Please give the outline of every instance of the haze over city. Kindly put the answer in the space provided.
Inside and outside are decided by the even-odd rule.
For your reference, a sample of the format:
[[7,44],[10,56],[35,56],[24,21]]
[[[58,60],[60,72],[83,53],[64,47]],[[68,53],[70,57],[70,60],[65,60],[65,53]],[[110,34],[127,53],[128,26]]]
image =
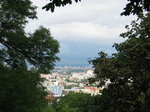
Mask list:
[[89,58],[93,59],[98,56],[98,52],[103,51],[109,54],[114,53],[115,49],[111,47],[115,43],[119,43],[124,41],[125,40],[120,37],[119,38],[119,34],[124,32],[126,31],[125,26],[125,25],[130,24],[131,20],[134,20],[135,17],[131,16],[128,17],[120,16],[120,14],[123,10],[124,6],[125,8],[126,1],[122,0],[108,0],[110,1],[102,0],[82,0],[81,2],[77,3],[73,3],[72,5],[68,5],[64,7],[56,8],[54,12],[55,13],[53,13],[49,11],[42,10],[42,7],[49,1],[43,0],[32,0],[33,4],[39,7],[37,10],[38,14],[37,13],[38,19],[36,20],[30,20],[26,28],[27,33],[28,32],[33,32],[37,27],[41,25],[45,27],[50,29],[51,32],[53,37],[59,41],[60,45],[60,53],[57,55],[59,56],[61,60],[57,65],[88,65],[88,62],[87,62]]

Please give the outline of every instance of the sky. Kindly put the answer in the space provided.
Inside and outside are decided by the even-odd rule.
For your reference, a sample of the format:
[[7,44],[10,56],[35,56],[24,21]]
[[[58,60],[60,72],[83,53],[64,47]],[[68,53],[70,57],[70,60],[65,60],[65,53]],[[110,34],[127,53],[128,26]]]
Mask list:
[[98,56],[99,51],[104,51],[110,55],[117,51],[111,46],[115,43],[120,43],[126,40],[119,36],[121,32],[122,33],[126,31],[125,26],[130,24],[133,19],[134,21],[135,17],[133,16],[120,16],[120,13],[123,12],[123,9],[127,3],[127,0],[81,0],[81,2],[75,3],[71,4],[73,5],[68,5],[64,7],[57,7],[54,12],[42,10],[42,7],[50,1],[48,0],[30,0],[34,3],[32,4],[38,6],[37,13],[38,19],[36,20],[29,20],[29,22],[26,27],[26,31],[28,32],[32,32],[36,29],[41,25],[47,28],[49,28],[54,39],[58,40],[60,45],[60,53],[57,55],[60,57],[61,61],[56,64],[59,65],[64,65],[68,66],[75,65],[89,65],[88,61],[89,59],[93,59]]

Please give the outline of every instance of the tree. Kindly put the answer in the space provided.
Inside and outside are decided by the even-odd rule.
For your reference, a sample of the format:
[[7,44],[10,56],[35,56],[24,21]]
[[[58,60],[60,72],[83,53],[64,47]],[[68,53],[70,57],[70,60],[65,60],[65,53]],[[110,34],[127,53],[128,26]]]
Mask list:
[[[55,62],[59,60],[58,56],[56,55],[59,51],[59,45],[58,41],[53,38],[50,32],[50,30],[41,26],[36,30],[32,33],[25,33],[24,28],[29,19],[36,19],[36,6],[33,6],[31,0],[1,0],[0,3],[0,60],[0,111],[3,112],[42,112],[43,108],[47,106],[47,102],[45,100],[45,96],[48,94],[43,90],[45,89],[41,84],[44,79],[40,78],[40,73],[49,73],[51,69],[53,69]],[[37,70],[28,70],[28,65],[32,65]]]
[[55,62],[60,60],[58,56],[55,54],[59,53],[59,42],[52,37],[50,32],[49,29],[43,28],[45,27],[40,26],[39,29],[36,30],[33,34],[29,34],[28,40],[29,39],[28,45],[26,45],[26,50],[25,48],[23,52],[25,55],[25,57],[29,63],[35,65],[41,73],[49,73],[51,69],[52,70],[55,65]]
[[27,18],[30,19],[34,19],[38,18],[36,16],[36,11],[35,11],[37,7],[32,5],[32,2],[29,0],[23,1],[25,0],[1,0],[0,3],[0,16],[1,14],[0,19],[0,38],[1,36],[0,41],[1,43],[6,41],[8,38],[8,32],[10,35],[20,31],[21,32],[25,31],[24,30],[25,25],[28,21],[27,22]]
[[[31,2],[29,0],[25,1],[21,0],[18,2],[17,0],[11,1],[13,0],[1,0],[0,5],[1,6],[0,9],[0,41],[1,45],[0,50],[0,59],[2,63],[5,63],[12,64],[12,62],[10,58],[9,54],[12,55],[14,54],[15,55],[14,53],[9,53],[17,50],[14,49],[17,49],[17,46],[13,44],[15,44],[22,45],[24,42],[21,41],[25,39],[25,36],[24,27],[27,22],[27,18],[36,18],[36,13],[35,11],[36,7],[31,6]],[[20,40],[22,43],[18,43],[20,42]],[[19,40],[19,42],[16,41]],[[17,8],[16,6],[17,4]],[[22,63],[23,65],[23,62]]]
[[44,80],[40,78],[38,73],[34,73],[29,71],[27,71],[22,68],[18,68],[17,70],[13,70],[8,67],[4,66],[0,64],[0,111],[3,112],[38,112],[42,111],[43,107],[46,107],[47,103],[45,99],[44,99],[47,94],[44,90],[45,89],[42,85],[41,82]]
[[[59,52],[59,45],[58,41],[53,38],[49,30],[41,26],[33,34],[29,34],[25,33],[24,28],[24,26],[27,22],[27,18],[36,18],[36,14],[35,9],[36,7],[31,6],[31,2],[28,0],[27,1],[21,0],[19,5],[17,1],[11,1],[7,0],[1,2],[1,8],[0,12],[2,16],[0,18],[1,25],[0,32],[0,41],[1,45],[0,54],[0,59],[2,63],[7,63],[12,69],[16,69],[21,66],[23,67],[27,67],[27,63],[28,64],[32,65],[39,69],[40,72],[44,73],[48,73],[51,68],[52,70],[54,66],[56,61],[60,61],[57,55],[55,54]],[[18,4],[18,5],[17,9],[15,6]]]
[[[150,109],[148,105],[150,102],[149,103],[150,95],[150,81],[149,83],[150,77],[150,29],[150,25],[149,21],[150,19],[150,15],[149,13],[144,16],[142,14],[138,20],[141,22],[139,22],[133,21],[131,24],[132,28],[131,28],[127,25],[126,27],[128,31],[124,33],[121,34],[121,37],[126,38],[128,39],[124,42],[119,44],[114,44],[114,46],[118,52],[114,54],[113,55],[112,57],[106,56],[108,55],[102,52],[98,54],[101,56],[91,61],[95,69],[95,73],[97,74],[96,78],[90,80],[91,82],[100,81],[99,86],[103,86],[109,78],[111,82],[102,92],[100,107],[101,105],[101,111],[110,112],[114,111],[115,112],[120,112],[124,111],[133,112],[150,112]],[[106,109],[106,105],[107,103],[107,107]]]
[[101,101],[99,99],[101,98],[99,98],[100,96],[99,95],[95,96],[90,96],[92,95],[84,93],[80,92],[80,93],[69,92],[67,95],[60,98],[53,101],[51,107],[55,109],[56,111],[57,112],[99,112],[99,103],[97,102]]
[[[121,15],[125,15],[126,16],[131,14],[136,15],[134,14],[139,15],[141,13],[143,13],[145,11],[150,12],[150,6],[149,8],[150,4],[150,1],[148,0],[127,0],[130,2],[128,3],[127,4],[125,8],[124,7],[124,12],[121,13]],[[73,0],[54,0],[50,0],[50,3],[49,3],[44,6],[43,5],[43,9],[47,10],[45,11],[51,10],[51,12],[54,12],[55,7],[57,7],[64,6],[68,4],[72,4]],[[82,1],[80,0],[74,0],[76,2]]]
[[48,106],[44,108],[42,112],[56,112],[55,109],[50,106]]

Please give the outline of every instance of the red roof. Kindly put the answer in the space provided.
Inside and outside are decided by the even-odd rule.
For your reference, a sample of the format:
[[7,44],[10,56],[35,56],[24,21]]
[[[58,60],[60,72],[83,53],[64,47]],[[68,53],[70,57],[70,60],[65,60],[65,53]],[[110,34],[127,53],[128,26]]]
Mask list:
[[98,89],[95,87],[85,87],[85,89],[96,90]]
[[54,94],[53,93],[49,93],[45,98],[47,99],[54,100]]

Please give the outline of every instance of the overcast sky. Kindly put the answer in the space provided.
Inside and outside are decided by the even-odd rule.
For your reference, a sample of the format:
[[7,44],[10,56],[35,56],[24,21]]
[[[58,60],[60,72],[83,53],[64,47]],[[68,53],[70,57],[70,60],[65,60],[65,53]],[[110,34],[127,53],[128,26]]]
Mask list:
[[30,20],[26,28],[27,33],[28,32],[32,32],[41,25],[45,27],[50,29],[51,32],[53,37],[59,41],[60,45],[60,53],[58,54],[62,61],[57,64],[73,65],[78,64],[88,64],[87,59],[88,61],[88,57],[93,59],[98,56],[98,52],[103,51],[109,54],[110,54],[116,51],[115,50],[112,46],[115,42],[118,43],[125,41],[120,37],[119,38],[119,34],[124,32],[126,31],[125,26],[125,25],[130,24],[131,20],[134,20],[135,17],[131,16],[124,17],[123,15],[121,18],[120,14],[127,3],[127,0],[81,0],[81,2],[77,3],[73,3],[72,5],[68,5],[64,7],[56,7],[54,13],[53,13],[41,9],[45,4],[49,2],[49,0],[30,0],[34,3],[33,4],[39,7],[37,11],[38,13],[38,20]]

